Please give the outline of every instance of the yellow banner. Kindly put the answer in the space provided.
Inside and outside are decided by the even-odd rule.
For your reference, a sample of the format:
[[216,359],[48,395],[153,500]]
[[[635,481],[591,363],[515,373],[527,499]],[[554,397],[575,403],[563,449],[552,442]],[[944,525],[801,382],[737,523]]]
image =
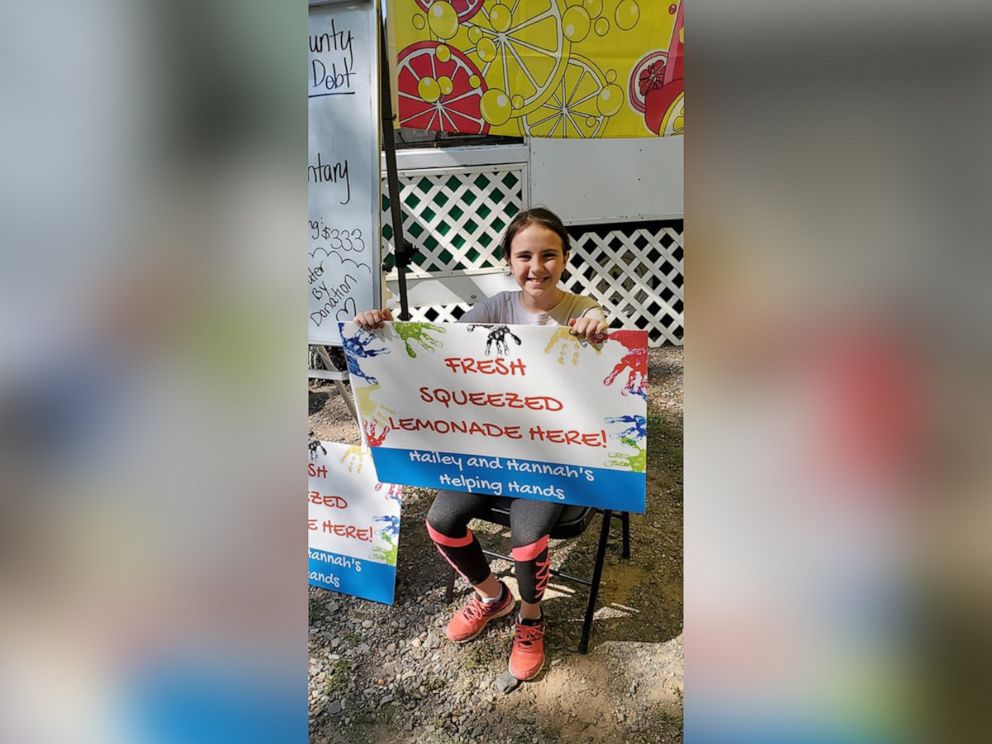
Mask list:
[[449,132],[559,138],[636,137],[684,133],[683,45],[683,1],[641,0],[389,0],[387,16],[394,91],[400,126]]

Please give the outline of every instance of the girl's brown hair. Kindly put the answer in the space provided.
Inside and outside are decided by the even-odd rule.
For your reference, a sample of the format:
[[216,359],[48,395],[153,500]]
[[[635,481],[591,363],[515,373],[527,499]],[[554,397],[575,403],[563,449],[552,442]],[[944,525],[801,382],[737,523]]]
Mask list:
[[570,254],[570,240],[568,232],[559,217],[549,210],[542,207],[539,207],[520,212],[514,217],[507,228],[500,245],[504,260],[509,261],[512,242],[516,235],[525,228],[533,224],[542,226],[558,235],[561,241],[564,255]]

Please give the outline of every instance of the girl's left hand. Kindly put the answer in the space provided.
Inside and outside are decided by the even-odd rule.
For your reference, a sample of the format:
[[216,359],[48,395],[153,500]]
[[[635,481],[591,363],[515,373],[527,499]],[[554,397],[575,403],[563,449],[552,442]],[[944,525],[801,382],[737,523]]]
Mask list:
[[578,338],[587,340],[594,343],[604,340],[604,335],[608,328],[608,324],[604,321],[594,318],[584,317],[569,319],[568,325],[571,329],[570,333]]

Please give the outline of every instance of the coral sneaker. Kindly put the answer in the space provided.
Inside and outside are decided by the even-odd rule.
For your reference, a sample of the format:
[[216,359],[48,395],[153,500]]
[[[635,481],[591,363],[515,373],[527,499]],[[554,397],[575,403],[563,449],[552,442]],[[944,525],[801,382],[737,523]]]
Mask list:
[[464,643],[476,637],[486,626],[489,621],[508,615],[513,611],[515,604],[515,599],[506,585],[500,582],[504,598],[497,602],[483,602],[477,593],[473,591],[473,595],[468,604],[451,619],[446,628],[446,635],[448,639],[456,643]]
[[519,680],[524,681],[530,680],[538,675],[543,665],[544,657],[543,643],[545,624],[543,616],[538,625],[526,625],[518,619],[515,626],[514,638],[509,661],[509,672]]

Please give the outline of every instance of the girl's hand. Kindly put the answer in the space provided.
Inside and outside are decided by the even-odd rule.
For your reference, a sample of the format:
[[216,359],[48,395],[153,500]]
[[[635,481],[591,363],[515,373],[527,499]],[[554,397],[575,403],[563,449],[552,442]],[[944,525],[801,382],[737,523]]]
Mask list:
[[588,317],[575,318],[570,319],[568,324],[571,329],[570,334],[582,339],[595,343],[602,341],[609,325],[604,321]]
[[391,311],[385,307],[380,310],[375,310],[365,311],[355,316],[354,321],[358,326],[365,330],[370,330],[382,328],[385,321],[392,321],[393,317]]

